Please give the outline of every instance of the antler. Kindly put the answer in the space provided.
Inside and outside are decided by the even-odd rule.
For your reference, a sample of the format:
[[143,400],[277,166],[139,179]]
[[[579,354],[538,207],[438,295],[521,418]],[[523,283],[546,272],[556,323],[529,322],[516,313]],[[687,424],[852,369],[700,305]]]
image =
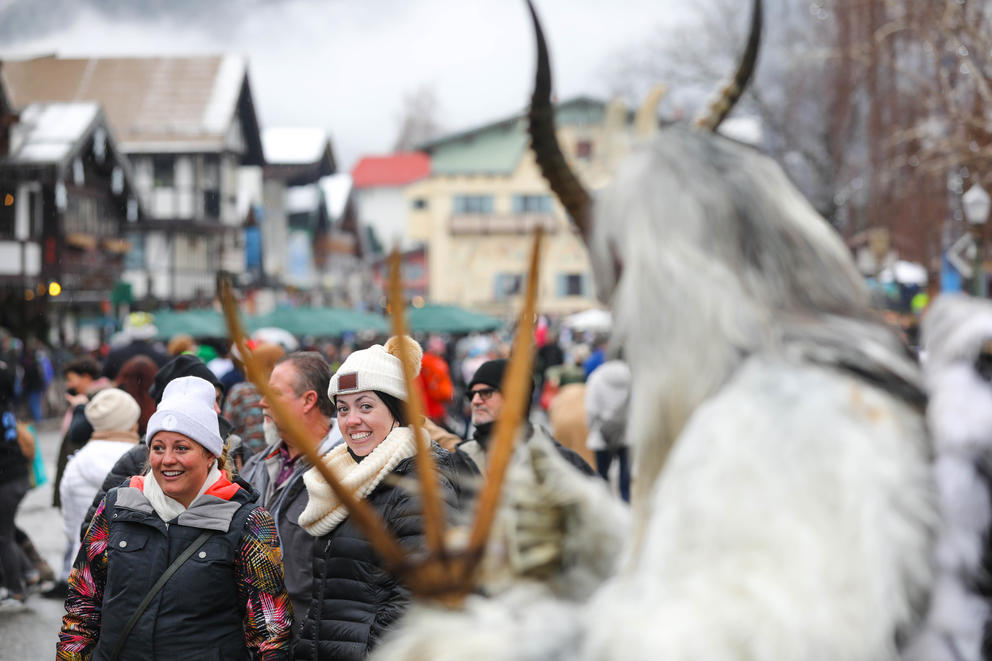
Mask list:
[[746,47],[733,78],[723,88],[718,96],[709,106],[706,114],[696,118],[695,125],[700,128],[715,132],[724,119],[732,109],[743,93],[753,74],[756,65],[762,29],[762,0],[754,0],[752,11],[750,31]]
[[[407,393],[406,408],[409,420],[414,432],[417,454],[416,464],[420,483],[425,525],[425,534],[430,553],[436,555],[445,553],[444,542],[444,517],[438,492],[436,468],[429,439],[425,441],[422,435],[422,405],[420,399],[420,390],[415,383],[416,377],[410,367],[408,360],[408,345],[401,341],[398,345],[399,358],[402,365]],[[398,251],[394,249],[389,258],[390,272],[390,309],[394,335],[401,337],[407,334],[404,305],[400,272],[401,259]]]
[[535,31],[537,55],[537,66],[534,89],[528,116],[528,131],[536,161],[549,186],[564,206],[587,243],[590,239],[592,198],[567,162],[557,140],[553,107],[551,103],[551,72],[547,46],[536,11],[531,0],[527,0]]

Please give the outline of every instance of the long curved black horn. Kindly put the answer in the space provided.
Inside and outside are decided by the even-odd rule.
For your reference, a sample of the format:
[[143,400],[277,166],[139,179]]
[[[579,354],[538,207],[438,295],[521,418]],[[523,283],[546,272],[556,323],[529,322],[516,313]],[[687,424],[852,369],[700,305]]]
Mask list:
[[698,117],[695,123],[697,127],[715,132],[719,126],[732,109],[743,93],[752,76],[756,66],[762,28],[762,0],[754,0],[752,12],[750,32],[745,50],[733,79],[723,87],[718,97],[710,104],[705,115]]
[[566,161],[556,137],[554,111],[551,101],[551,73],[547,46],[536,11],[531,0],[527,0],[535,31],[537,55],[537,68],[534,87],[528,117],[528,131],[538,166],[550,187],[572,218],[584,239],[588,242],[591,230],[591,197]]

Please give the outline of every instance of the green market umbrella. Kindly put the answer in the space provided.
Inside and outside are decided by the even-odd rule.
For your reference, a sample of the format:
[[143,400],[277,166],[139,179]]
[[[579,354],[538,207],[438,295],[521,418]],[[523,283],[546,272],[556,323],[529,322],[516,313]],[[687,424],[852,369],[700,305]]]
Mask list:
[[412,307],[408,308],[408,321],[411,331],[416,332],[461,333],[491,331],[504,326],[504,322],[498,318],[464,309],[454,305],[428,304],[420,308]]
[[267,327],[281,328],[295,335],[308,335],[320,337],[329,336],[339,336],[345,333],[363,331],[388,332],[389,326],[384,318],[377,314],[342,308],[307,307],[280,307],[267,314],[249,318],[246,323],[251,330]]
[[163,310],[154,312],[153,317],[158,339],[167,341],[173,336],[183,333],[196,337],[225,337],[228,333],[224,319],[221,313],[212,309],[194,309],[185,311]]

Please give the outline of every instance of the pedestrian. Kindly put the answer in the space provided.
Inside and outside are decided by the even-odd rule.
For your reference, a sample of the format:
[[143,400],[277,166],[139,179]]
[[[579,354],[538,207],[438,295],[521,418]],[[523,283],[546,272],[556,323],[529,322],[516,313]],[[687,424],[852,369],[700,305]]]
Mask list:
[[[287,420],[275,413],[267,399],[262,399],[260,404],[264,413],[265,435],[273,439],[270,445],[250,458],[241,471],[241,477],[259,493],[259,501],[271,514],[276,524],[283,556],[286,584],[298,621],[302,621],[310,602],[313,579],[313,553],[315,538],[300,527],[298,520],[307,503],[307,493],[302,476],[311,466],[299,447],[285,441]],[[319,455],[323,455],[343,439],[333,420],[333,405],[327,394],[331,372],[324,358],[318,352],[295,352],[285,357],[270,372],[268,384],[281,405],[281,410],[299,424],[306,436],[303,440],[317,446]]]
[[586,384],[585,407],[589,430],[587,447],[594,452],[597,470],[604,479],[609,480],[609,470],[615,459],[619,465],[618,488],[623,501],[630,502],[630,472],[626,432],[631,383],[631,374],[629,366],[621,360],[608,360],[591,373]]
[[30,488],[28,460],[18,430],[16,419],[12,410],[13,404],[15,375],[12,367],[3,362],[0,366],[0,585],[3,589],[0,595],[0,610],[18,610],[26,600],[26,587],[23,574],[25,569],[21,553],[16,541],[15,516],[20,503]]
[[84,413],[85,404],[98,392],[112,385],[109,379],[101,376],[102,368],[93,358],[82,357],[70,361],[63,370],[66,391],[65,399],[69,406],[62,423],[62,439],[56,464],[56,472],[53,487],[53,505],[60,508],[60,485],[68,458],[87,443],[93,430]]
[[435,423],[443,427],[447,427],[447,406],[452,399],[454,388],[450,373],[449,365],[444,358],[446,348],[443,340],[437,336],[431,336],[428,341],[427,348],[423,355],[420,373],[416,381],[420,389],[426,416]]
[[140,441],[137,431],[141,410],[138,404],[128,393],[116,388],[110,388],[97,393],[85,407],[85,415],[94,430],[88,443],[70,458],[60,485],[62,508],[63,526],[67,541],[67,549],[64,559],[62,577],[62,599],[68,594],[66,579],[69,575],[80,544],[81,526],[87,510],[101,486],[107,474],[121,455]]
[[[378,514],[403,547],[412,551],[424,549],[424,527],[422,509],[417,493],[400,483],[414,478],[416,442],[402,405],[408,396],[399,355],[399,342],[405,342],[412,372],[419,372],[422,349],[412,338],[391,338],[387,343],[351,353],[331,379],[327,394],[335,404],[345,442],[333,448],[322,460],[356,496],[365,500]],[[310,499],[298,522],[309,533],[317,538],[313,564],[314,583],[311,603],[293,652],[298,659],[346,661],[364,659],[409,605],[411,594],[400,578],[390,573],[315,467],[303,475]],[[455,507],[456,495],[451,476],[451,454],[432,443],[432,452],[440,470],[439,486],[449,512]]]
[[148,426],[150,472],[108,492],[88,530],[69,579],[70,589],[56,651],[60,659],[109,658],[141,659],[246,658],[288,659],[292,609],[285,587],[274,522],[268,512],[253,502],[256,495],[229,481],[220,471],[223,449],[215,406],[215,386],[195,376],[171,380]]
[[[465,454],[474,462],[481,474],[486,475],[488,468],[490,444],[494,423],[502,413],[505,403],[501,388],[508,361],[504,359],[495,359],[483,363],[471,378],[466,395],[472,411],[473,436],[458,445],[457,450]],[[587,475],[593,475],[594,471],[579,454],[563,446],[554,439],[549,439],[562,457],[581,472]],[[530,422],[526,418],[520,422],[525,444],[538,434],[545,435],[537,426]],[[529,410],[532,396],[528,395],[525,412]]]

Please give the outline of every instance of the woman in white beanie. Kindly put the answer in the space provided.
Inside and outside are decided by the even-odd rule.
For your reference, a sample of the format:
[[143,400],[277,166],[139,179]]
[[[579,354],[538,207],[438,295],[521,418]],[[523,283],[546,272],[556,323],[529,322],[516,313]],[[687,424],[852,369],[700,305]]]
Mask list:
[[[415,375],[419,370],[423,350],[410,337],[393,337],[383,346],[377,345],[350,354],[330,381],[328,392],[336,407],[338,423],[345,441],[328,452],[323,459],[348,489],[367,501],[409,552],[424,548],[422,509],[418,497],[402,484],[404,477],[414,480],[416,444],[403,407],[407,395],[398,344],[405,341]],[[303,476],[310,499],[298,523],[318,539],[314,549],[314,579],[311,604],[294,650],[294,659],[346,661],[364,659],[391,624],[402,614],[410,599],[407,588],[384,568],[379,557],[314,467]],[[437,444],[431,444],[441,474],[440,487],[450,513],[457,501],[453,477],[458,472],[452,456]]]
[[267,511],[254,503],[256,495],[227,479],[218,466],[223,450],[216,411],[214,385],[197,377],[180,377],[167,384],[161,402],[147,425],[150,472],[108,492],[85,535],[69,579],[69,594],[57,647],[59,659],[142,659],[149,658],[288,659],[292,611],[283,580],[283,570],[274,523]]
[[100,488],[107,474],[119,458],[140,440],[137,434],[140,406],[132,396],[118,388],[108,388],[97,393],[84,407],[85,418],[94,429],[88,443],[70,457],[59,486],[64,530],[68,543],[68,551],[64,560],[62,576],[63,582],[69,574],[80,543],[80,529],[87,510]]

